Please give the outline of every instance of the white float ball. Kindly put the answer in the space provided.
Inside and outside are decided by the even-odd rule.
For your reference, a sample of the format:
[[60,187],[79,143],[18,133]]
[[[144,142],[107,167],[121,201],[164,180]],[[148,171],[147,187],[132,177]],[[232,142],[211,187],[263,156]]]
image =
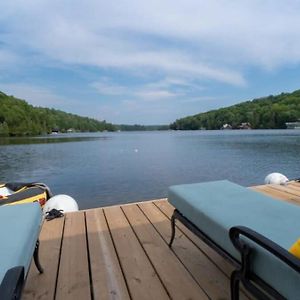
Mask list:
[[280,173],[272,173],[268,175],[267,175],[265,179],[265,184],[273,184],[284,185],[289,181],[287,177],[284,175]]
[[77,202],[71,197],[67,195],[61,194],[53,197],[48,200],[43,208],[43,213],[45,214],[53,209],[61,210],[64,212],[62,213],[69,212],[77,211],[79,210]]

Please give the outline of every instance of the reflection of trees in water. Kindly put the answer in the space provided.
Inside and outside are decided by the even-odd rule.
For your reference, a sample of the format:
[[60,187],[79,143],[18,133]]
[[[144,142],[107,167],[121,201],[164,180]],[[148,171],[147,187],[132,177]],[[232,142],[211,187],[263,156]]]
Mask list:
[[[54,175],[59,176],[63,168],[68,166],[62,166],[62,160],[65,160],[66,153],[72,156],[72,143],[88,142],[108,140],[112,138],[108,136],[62,136],[28,137],[20,137],[0,138],[0,182],[23,181],[47,181],[50,175]],[[65,147],[58,146],[58,144],[65,144]],[[73,164],[75,160],[69,162]]]
[[110,137],[35,137],[37,138],[32,137],[22,138],[24,137],[21,137],[17,138],[0,138],[0,146],[3,145],[12,145],[33,144],[43,144],[58,143],[79,142],[88,141],[103,140],[110,139]]

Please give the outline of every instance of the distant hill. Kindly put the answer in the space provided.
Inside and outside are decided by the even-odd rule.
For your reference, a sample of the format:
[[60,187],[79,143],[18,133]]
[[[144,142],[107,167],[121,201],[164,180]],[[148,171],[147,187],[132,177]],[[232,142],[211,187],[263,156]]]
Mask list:
[[32,106],[25,101],[7,95],[0,91],[0,136],[13,136],[38,135],[48,133],[55,131],[65,132],[72,129],[73,131],[89,132],[101,131],[105,130],[112,131],[116,129],[112,124],[85,117],[80,117],[80,116],[53,109],[37,107]]
[[176,120],[174,123],[170,124],[170,129],[181,130],[214,129],[220,129],[225,124],[229,124],[233,129],[238,128],[243,123],[250,123],[252,129],[281,129],[286,128],[285,122],[294,122],[300,119],[300,90],[297,90],[291,93],[282,93],[276,96],[270,96],[252,100],[228,107],[197,114]]
[[124,131],[154,131],[163,130],[167,130],[169,129],[169,125],[138,125],[140,124],[130,125],[122,124],[120,125],[115,125],[117,129],[117,130]]

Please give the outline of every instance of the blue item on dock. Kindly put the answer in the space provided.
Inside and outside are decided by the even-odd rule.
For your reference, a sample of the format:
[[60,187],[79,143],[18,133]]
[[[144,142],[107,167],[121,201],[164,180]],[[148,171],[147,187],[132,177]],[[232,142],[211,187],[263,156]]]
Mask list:
[[[249,259],[251,267],[250,273],[255,274],[282,295],[288,299],[300,299],[300,261],[293,257],[288,251],[291,246],[300,236],[299,226],[300,206],[284,202],[243,187],[228,181],[220,181],[172,186],[169,189],[169,193],[168,200],[176,209],[180,213],[178,219],[184,222],[186,217],[188,223],[190,222],[214,243],[239,264],[242,264],[241,259],[241,255],[236,249],[229,234],[231,228],[238,226],[243,226],[249,228],[275,243],[281,248],[279,252],[283,253],[295,263],[296,269],[292,268],[276,256],[272,254],[267,250],[243,235],[240,239],[250,247],[252,252]],[[181,220],[180,214],[184,217]]]
[[[14,289],[18,289],[17,293],[20,293],[28,272],[31,261],[34,253],[36,265],[41,273],[42,271],[41,267],[38,261],[38,240],[42,219],[42,214],[40,206],[37,202],[10,206],[4,206],[0,207],[0,238],[1,242],[0,251],[0,299],[6,299],[3,295],[7,296],[7,291],[11,291],[15,293]],[[23,276],[23,278],[19,278],[21,286],[14,286],[13,278],[16,271],[17,273],[16,279]],[[16,295],[16,299],[21,295]]]

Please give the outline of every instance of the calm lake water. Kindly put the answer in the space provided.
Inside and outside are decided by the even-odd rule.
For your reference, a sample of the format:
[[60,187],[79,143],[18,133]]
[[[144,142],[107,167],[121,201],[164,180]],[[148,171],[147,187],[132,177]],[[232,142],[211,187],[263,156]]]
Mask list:
[[262,184],[266,175],[272,172],[280,172],[291,178],[300,177],[300,165],[299,161],[300,145],[300,130],[252,130],[246,131],[191,131],[177,132],[173,131],[157,132],[132,132],[81,134],[70,134],[33,138],[14,138],[0,139],[0,182],[19,181],[37,181],[46,183],[55,194],[68,194],[77,200],[81,209],[158,198],[166,197],[168,186],[175,184],[188,183],[227,179],[245,186]]

